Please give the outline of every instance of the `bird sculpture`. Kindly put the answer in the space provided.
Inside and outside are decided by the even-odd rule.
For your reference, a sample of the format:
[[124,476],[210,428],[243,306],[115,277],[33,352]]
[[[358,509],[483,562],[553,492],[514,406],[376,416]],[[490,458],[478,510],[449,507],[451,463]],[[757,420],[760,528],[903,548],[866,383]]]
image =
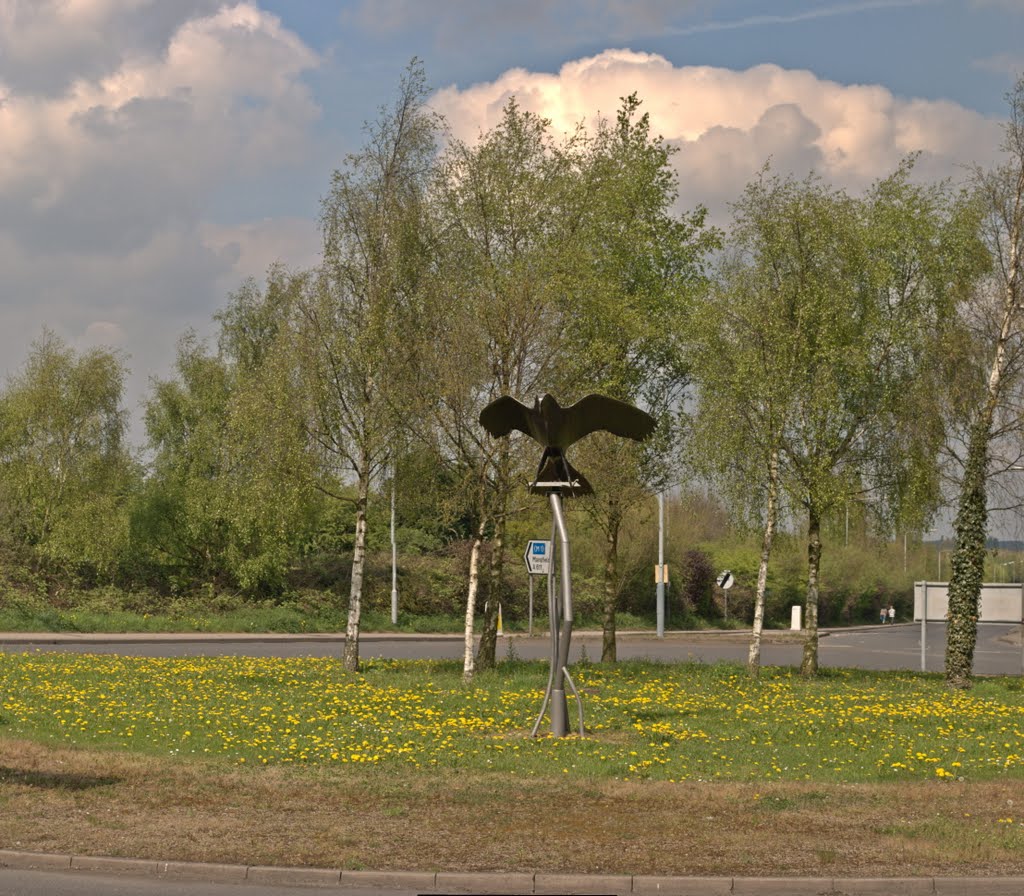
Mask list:
[[641,441],[650,436],[656,426],[656,421],[651,415],[625,402],[597,394],[588,395],[564,409],[551,394],[535,399],[532,408],[509,396],[503,396],[488,404],[480,414],[480,424],[494,437],[504,437],[514,430],[523,432],[543,446],[544,450],[531,490],[542,493],[564,485],[570,495],[592,494],[593,490],[586,478],[570,465],[565,456],[565,450],[580,439],[596,431],[606,431],[618,436]]

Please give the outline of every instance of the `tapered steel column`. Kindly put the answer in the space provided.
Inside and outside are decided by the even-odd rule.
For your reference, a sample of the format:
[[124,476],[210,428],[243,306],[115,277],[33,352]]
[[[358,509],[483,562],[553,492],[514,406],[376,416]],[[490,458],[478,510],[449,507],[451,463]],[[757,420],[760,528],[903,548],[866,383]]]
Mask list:
[[565,691],[565,668],[568,663],[569,651],[574,618],[572,600],[571,565],[569,541],[562,509],[561,495],[554,491],[550,493],[550,501],[558,542],[557,555],[561,588],[561,623],[553,647],[553,677],[550,714],[552,736],[564,737],[568,732],[568,721]]
[[664,492],[659,492],[657,496],[659,525],[658,534],[658,567],[656,579],[656,635],[659,639],[665,636],[665,576],[664,553]]

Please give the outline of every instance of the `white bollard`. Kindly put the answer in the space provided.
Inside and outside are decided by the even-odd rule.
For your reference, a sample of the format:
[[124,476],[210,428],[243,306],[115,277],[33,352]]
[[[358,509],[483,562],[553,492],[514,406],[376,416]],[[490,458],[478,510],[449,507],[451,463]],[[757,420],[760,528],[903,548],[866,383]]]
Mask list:
[[800,605],[796,605],[791,608],[791,630],[801,630],[801,613],[802,609]]

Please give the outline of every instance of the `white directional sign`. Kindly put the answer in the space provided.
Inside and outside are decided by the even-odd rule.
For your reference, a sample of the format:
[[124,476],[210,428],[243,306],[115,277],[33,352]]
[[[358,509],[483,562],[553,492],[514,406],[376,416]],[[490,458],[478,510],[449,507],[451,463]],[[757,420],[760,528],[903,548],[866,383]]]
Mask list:
[[726,570],[720,574],[716,581],[719,586],[725,590],[727,590],[732,587],[735,582],[733,575],[730,570]]
[[542,540],[530,540],[528,544],[524,557],[529,575],[546,575],[550,574],[552,553],[550,541]]

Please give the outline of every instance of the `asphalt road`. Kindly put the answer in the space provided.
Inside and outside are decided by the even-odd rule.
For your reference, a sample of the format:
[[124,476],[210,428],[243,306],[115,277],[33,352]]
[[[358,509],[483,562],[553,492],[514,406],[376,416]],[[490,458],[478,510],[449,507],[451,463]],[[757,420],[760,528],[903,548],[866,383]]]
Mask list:
[[[0,869],[0,896],[294,896],[298,893],[317,892],[308,886],[272,886],[247,883],[225,883],[197,880],[170,881],[162,878],[77,872],[57,872],[37,870]],[[369,888],[334,888],[347,896],[415,896],[416,890]]]
[[[68,651],[163,657],[215,655],[279,656],[339,656],[344,638],[336,635],[92,635],[68,633],[47,635],[17,633],[0,635],[0,649],[6,652],[45,651]],[[884,670],[921,669],[921,624],[908,623],[823,631],[819,647],[819,661],[822,666]],[[641,658],[669,662],[687,661],[708,663],[724,660],[746,662],[749,636],[747,632],[670,632],[660,639],[649,633],[621,633],[618,639],[618,655],[620,659]],[[461,635],[394,635],[366,634],[360,639],[361,656],[406,659],[420,658],[459,659],[464,651]],[[1021,625],[980,624],[974,671],[980,675],[1022,674],[1024,655],[1021,644]],[[763,665],[799,666],[802,646],[792,633],[766,633],[762,649]],[[524,635],[502,636],[499,646],[499,659],[512,654],[524,659],[547,659],[551,653],[547,633],[536,633],[531,637]],[[945,623],[929,623],[926,634],[927,671],[941,672],[944,664]],[[571,662],[579,662],[584,655],[593,661],[600,658],[600,632],[575,632],[572,641]]]
[[[627,878],[597,875],[550,875],[527,886],[516,885],[522,875],[473,875],[484,880],[482,888],[469,885],[422,888],[327,886],[270,886],[248,883],[229,884],[197,880],[184,881],[89,873],[70,873],[32,870],[0,869],[0,896],[295,896],[299,893],[331,891],[349,896],[411,896],[434,893],[541,894],[635,894],[675,896],[805,896],[844,896],[855,893],[879,896],[915,896],[1018,896],[1024,883],[1024,878],[940,878],[922,877],[889,879],[797,878]],[[501,881],[506,878],[513,882],[502,886]]]

